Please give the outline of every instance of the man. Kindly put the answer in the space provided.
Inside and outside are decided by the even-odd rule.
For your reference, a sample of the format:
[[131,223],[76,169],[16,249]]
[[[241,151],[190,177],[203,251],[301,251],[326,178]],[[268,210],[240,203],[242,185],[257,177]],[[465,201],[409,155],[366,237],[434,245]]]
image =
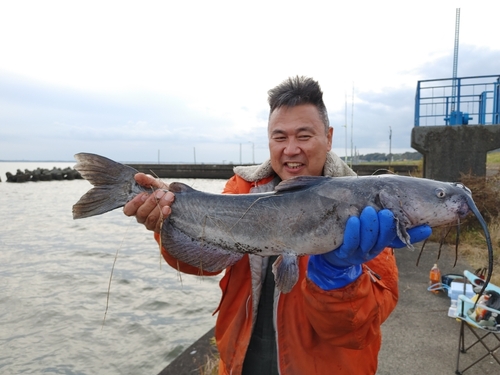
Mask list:
[[[289,293],[282,294],[275,287],[270,265],[275,260],[247,254],[237,263],[227,269],[220,283],[222,293],[215,333],[220,356],[219,374],[375,374],[377,367],[377,358],[381,343],[381,325],[393,310],[398,300],[397,270],[392,246],[403,247],[402,243],[396,237],[394,216],[387,210],[376,211],[370,206],[361,211],[360,217],[351,217],[347,222],[342,246],[326,254],[300,257],[299,262],[299,281]],[[354,172],[331,151],[333,130],[330,126],[320,87],[316,81],[305,77],[293,77],[269,91],[270,113],[268,127],[270,159],[261,165],[235,168],[235,175],[226,184],[224,193],[239,194],[272,191],[279,182],[297,176],[355,176]],[[176,197],[170,192],[156,191],[154,195],[143,194],[135,198],[124,207],[125,215],[133,215],[158,237],[160,210],[164,218],[171,213],[171,205]],[[201,270],[179,262],[168,253],[168,249],[162,249],[162,254],[168,263],[184,272],[200,274]],[[431,230],[426,226],[420,226],[409,232],[414,243],[430,236]],[[138,174],[135,179],[144,186],[167,187],[149,176]]]

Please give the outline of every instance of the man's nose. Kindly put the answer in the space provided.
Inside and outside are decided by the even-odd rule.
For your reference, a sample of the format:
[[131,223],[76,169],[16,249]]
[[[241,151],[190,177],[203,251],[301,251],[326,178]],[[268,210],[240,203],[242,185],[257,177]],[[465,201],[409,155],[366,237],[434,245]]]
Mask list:
[[284,150],[284,154],[287,155],[295,155],[301,152],[298,144],[296,140],[292,139],[289,139]]

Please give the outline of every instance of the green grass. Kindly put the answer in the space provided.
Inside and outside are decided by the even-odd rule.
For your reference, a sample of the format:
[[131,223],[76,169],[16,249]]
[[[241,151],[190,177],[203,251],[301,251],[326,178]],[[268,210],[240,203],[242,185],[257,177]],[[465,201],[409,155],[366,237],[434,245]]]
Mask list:
[[491,152],[487,154],[487,165],[490,164],[500,164],[500,152]]

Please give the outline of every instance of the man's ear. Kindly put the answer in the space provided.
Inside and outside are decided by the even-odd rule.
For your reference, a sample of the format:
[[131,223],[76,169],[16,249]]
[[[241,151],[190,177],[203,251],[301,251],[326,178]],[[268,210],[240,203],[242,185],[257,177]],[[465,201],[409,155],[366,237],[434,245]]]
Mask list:
[[328,130],[327,136],[328,140],[328,150],[326,151],[330,151],[332,147],[332,143],[334,130],[333,127],[330,126]]

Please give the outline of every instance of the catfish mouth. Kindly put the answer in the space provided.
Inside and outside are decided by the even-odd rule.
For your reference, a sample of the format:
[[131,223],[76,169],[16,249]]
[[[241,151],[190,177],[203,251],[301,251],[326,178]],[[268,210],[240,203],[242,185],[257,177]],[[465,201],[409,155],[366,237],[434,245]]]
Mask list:
[[473,212],[477,217],[476,213],[478,210],[472,198],[472,194],[471,190],[464,185],[460,183],[452,183],[452,185],[456,187],[461,188],[465,191],[465,194],[461,195],[459,201],[460,206],[457,211],[457,215],[459,219],[463,219],[467,216],[469,212]]
[[466,200],[462,202],[458,210],[457,211],[457,215],[459,219],[463,219],[471,212],[473,212],[466,199]]

